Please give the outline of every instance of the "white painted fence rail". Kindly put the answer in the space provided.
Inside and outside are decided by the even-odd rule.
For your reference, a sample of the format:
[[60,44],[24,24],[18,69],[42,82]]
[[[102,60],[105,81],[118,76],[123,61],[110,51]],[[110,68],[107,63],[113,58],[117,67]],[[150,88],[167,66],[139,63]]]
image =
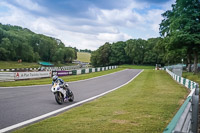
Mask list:
[[40,71],[38,72],[0,72],[0,82],[7,81],[12,81],[26,79],[33,79],[38,78],[51,77],[52,73],[51,71]]
[[0,81],[14,81],[14,79],[15,73],[11,72],[0,72]]
[[183,85],[186,87],[191,91],[186,100],[185,100],[183,104],[171,121],[168,125],[163,132],[164,133],[197,133],[198,131],[198,119],[199,107],[198,109],[199,103],[199,87],[198,83],[195,82],[184,78],[176,75],[172,72],[167,69],[166,68],[167,73],[169,73],[173,79],[177,81],[178,83]]

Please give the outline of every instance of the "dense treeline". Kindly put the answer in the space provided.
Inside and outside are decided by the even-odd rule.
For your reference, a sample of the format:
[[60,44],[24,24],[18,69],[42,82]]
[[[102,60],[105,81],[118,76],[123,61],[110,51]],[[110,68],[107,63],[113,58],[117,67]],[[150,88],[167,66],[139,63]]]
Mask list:
[[17,26],[5,25],[0,24],[0,60],[5,60],[5,61],[9,60],[14,61],[21,59],[23,61],[31,62],[35,62],[39,60],[45,61],[60,62],[71,62],[72,60],[77,58],[77,55],[76,48],[66,47],[65,46],[59,39],[57,39],[43,35],[34,33],[28,29]]
[[132,39],[128,40],[125,42],[121,41],[114,43],[111,44],[107,42],[97,50],[93,52],[92,51],[91,60],[92,65],[97,66],[115,65],[126,64],[131,64],[142,65],[140,64],[147,65],[155,65],[156,63],[163,64],[165,61],[163,52],[162,54],[158,48],[157,48],[159,44],[162,40],[162,38],[151,38],[147,40],[139,39]]
[[200,0],[176,0],[176,3],[172,5],[172,10],[169,10],[162,14],[163,19],[160,25],[160,30],[161,38],[152,38],[147,40],[137,39],[132,39],[125,42],[118,42],[111,44],[107,43],[102,46],[97,50],[92,53],[91,59],[91,63],[95,66],[121,64],[127,63],[140,65],[142,64],[155,65],[156,63],[166,65],[170,65],[180,63],[185,63],[191,72],[191,64],[194,63],[194,72],[197,73],[197,64],[199,59],[200,49]]
[[139,39],[132,39],[125,41],[126,42],[121,41],[114,43],[106,43],[95,51],[92,52],[91,57],[91,63],[94,67],[95,66],[118,65],[123,64],[148,65],[153,65],[157,64],[168,65],[180,63],[182,63],[182,59],[187,63],[186,48],[173,50],[168,47],[168,41],[163,38],[159,37],[157,38],[151,38],[147,40]]

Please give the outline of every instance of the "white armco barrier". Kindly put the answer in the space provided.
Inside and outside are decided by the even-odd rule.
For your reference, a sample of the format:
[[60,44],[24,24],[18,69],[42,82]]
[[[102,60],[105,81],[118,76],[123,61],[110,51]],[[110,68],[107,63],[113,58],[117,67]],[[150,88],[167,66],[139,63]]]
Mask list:
[[183,85],[189,89],[191,90],[196,88],[197,83],[193,81],[186,79],[177,75],[176,75],[172,72],[167,69],[166,68],[167,73],[169,73],[172,77],[174,80]]
[[14,75],[15,73],[14,78],[15,80],[28,79],[38,78],[51,77],[52,73],[51,71],[41,71],[39,72],[15,72]]
[[0,81],[14,81],[14,77],[15,73],[11,72],[0,72]]
[[80,75],[81,73],[81,69],[77,70],[77,75]]
[[189,89],[190,89],[190,93],[180,108],[175,115],[171,121],[168,125],[163,132],[164,133],[197,133],[198,129],[198,122],[199,104],[199,87],[198,83],[195,82],[179,76],[175,74],[167,69],[166,68],[167,73],[169,73],[175,81],[179,82],[178,83],[183,85]]
[[92,72],[95,72],[95,68],[92,68]]
[[89,73],[89,68],[87,68],[86,70],[85,68],[85,73]]

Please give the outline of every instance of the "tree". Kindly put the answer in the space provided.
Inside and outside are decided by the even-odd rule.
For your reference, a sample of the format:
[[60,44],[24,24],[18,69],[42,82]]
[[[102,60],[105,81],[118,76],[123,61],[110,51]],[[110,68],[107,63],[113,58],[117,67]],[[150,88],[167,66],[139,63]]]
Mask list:
[[190,54],[194,54],[194,73],[197,73],[198,53],[200,49],[200,1],[198,0],[176,0],[176,4],[172,5],[172,10],[167,11],[161,15],[164,17],[161,24],[160,25],[160,32],[162,36],[168,39],[169,39],[168,46],[170,50],[180,49],[181,48],[185,48],[187,52],[188,57],[191,57]]
[[70,63],[76,58],[76,54],[75,49],[74,49],[70,47],[66,47],[64,50],[64,61]]
[[126,42],[120,41],[119,42],[113,43],[111,46],[111,53],[109,58],[111,66],[112,65],[116,65],[125,64],[130,62],[130,58],[127,56],[125,52]]
[[5,49],[0,47],[0,60],[7,60],[8,58],[8,51]]
[[144,58],[145,48],[147,44],[147,41],[140,39],[131,39],[126,42],[127,44],[126,48],[125,46],[125,51],[128,56],[129,56],[132,61],[133,64],[138,64],[136,65],[143,64]]
[[37,62],[38,60],[49,61],[71,62],[73,59],[77,58],[77,53],[74,48],[66,48],[62,41],[58,39],[39,34],[36,34],[32,32],[28,29],[17,26],[5,25],[0,24],[0,60],[11,60],[15,61],[21,59],[24,61],[32,62],[33,61]]
[[94,66],[106,66],[111,64],[110,62],[110,58],[109,60],[111,53],[111,44],[107,42],[102,46],[98,48],[100,49],[96,49],[98,50],[92,52],[91,57],[91,64]]

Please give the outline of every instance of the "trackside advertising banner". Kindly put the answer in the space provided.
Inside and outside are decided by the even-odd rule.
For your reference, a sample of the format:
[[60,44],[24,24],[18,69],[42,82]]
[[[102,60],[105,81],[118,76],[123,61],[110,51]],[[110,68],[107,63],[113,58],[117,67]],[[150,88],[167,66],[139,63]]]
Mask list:
[[27,79],[42,78],[47,77],[51,77],[52,73],[51,71],[46,71],[40,72],[42,71],[38,72],[16,72],[15,75],[14,79],[16,80]]
[[52,76],[56,75],[59,76],[63,76],[72,75],[72,71],[52,71]]

